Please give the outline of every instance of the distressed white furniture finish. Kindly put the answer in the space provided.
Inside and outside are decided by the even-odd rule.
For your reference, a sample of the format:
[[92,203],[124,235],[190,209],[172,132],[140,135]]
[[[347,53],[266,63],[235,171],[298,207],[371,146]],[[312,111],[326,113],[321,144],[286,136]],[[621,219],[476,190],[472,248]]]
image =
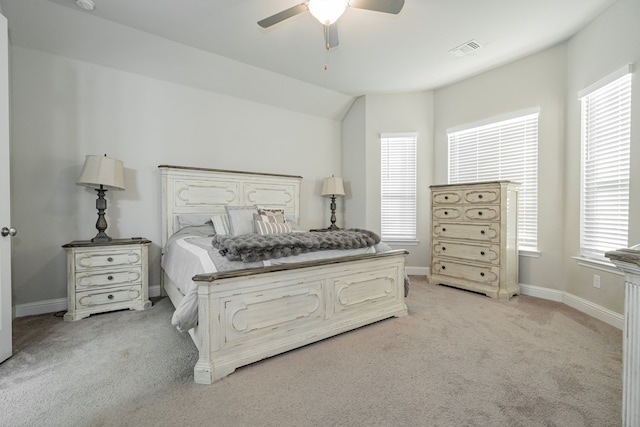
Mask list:
[[631,248],[612,251],[605,254],[617,267],[625,273],[625,291],[623,349],[623,382],[622,423],[623,427],[640,427],[640,421],[640,244]]
[[89,241],[74,241],[62,246],[67,251],[67,264],[68,310],[64,317],[64,321],[74,321],[87,317],[92,314],[122,309],[145,310],[151,306],[148,296],[148,248],[151,241],[144,239],[115,239],[110,242],[96,243]]
[[517,227],[518,185],[510,181],[499,181],[449,185],[432,185],[432,239],[430,273],[430,282],[443,284],[482,293],[490,297],[506,301],[512,296],[519,293],[518,272]]
[[[408,315],[404,297],[404,260],[406,252],[401,250],[380,254],[372,254],[235,272],[200,275],[193,277],[198,289],[198,326],[189,331],[199,351],[199,358],[194,368],[194,378],[197,383],[208,384],[229,374],[241,366],[387,318]],[[283,208],[297,219],[299,215],[299,189],[301,177],[281,175],[248,173],[172,166],[160,166],[163,192],[163,242],[177,230],[177,214],[208,214],[224,212],[224,205],[258,205]],[[183,296],[163,271],[163,288],[176,307]]]

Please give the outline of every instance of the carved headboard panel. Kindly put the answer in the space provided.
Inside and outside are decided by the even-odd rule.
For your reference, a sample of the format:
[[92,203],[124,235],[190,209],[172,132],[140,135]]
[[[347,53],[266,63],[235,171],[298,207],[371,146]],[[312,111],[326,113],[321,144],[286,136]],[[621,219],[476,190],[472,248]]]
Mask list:
[[170,235],[178,230],[178,216],[188,214],[212,215],[218,213],[225,213],[225,206],[230,205],[240,206],[253,205],[275,208],[283,208],[287,214],[293,215],[296,221],[299,222],[299,192],[302,177],[297,176],[255,173],[164,165],[159,165],[162,181],[162,248]]

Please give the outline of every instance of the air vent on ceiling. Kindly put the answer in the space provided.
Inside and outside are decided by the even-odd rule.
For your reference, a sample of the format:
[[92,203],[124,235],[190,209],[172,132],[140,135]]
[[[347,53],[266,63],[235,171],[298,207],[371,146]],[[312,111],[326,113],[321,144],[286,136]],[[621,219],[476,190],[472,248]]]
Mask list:
[[468,54],[480,48],[481,46],[477,41],[473,40],[470,41],[465,43],[450,50],[451,53],[458,57],[460,57]]

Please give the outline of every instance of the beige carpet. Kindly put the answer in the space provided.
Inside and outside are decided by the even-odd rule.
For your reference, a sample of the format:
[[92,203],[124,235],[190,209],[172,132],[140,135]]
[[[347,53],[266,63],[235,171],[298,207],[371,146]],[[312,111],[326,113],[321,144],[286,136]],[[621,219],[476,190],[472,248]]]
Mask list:
[[189,337],[178,333],[170,324],[172,305],[166,298],[155,301],[153,308],[145,312],[111,312],[70,323],[50,314],[21,318],[14,321],[14,357],[0,365],[0,426],[510,426],[620,426],[621,417],[622,332],[561,304],[520,295],[505,303],[476,294],[428,283],[422,277],[412,277],[412,289],[407,301],[409,317],[390,319],[247,366],[210,386],[195,385],[191,376],[197,353]]

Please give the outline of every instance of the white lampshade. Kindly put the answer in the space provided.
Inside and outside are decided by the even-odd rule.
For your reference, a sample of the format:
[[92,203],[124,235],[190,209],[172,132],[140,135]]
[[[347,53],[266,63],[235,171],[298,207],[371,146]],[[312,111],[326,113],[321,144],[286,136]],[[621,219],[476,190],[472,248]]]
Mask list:
[[318,21],[324,25],[330,25],[336,22],[345,11],[347,4],[346,0],[310,0],[308,6],[310,12]]
[[92,155],[87,155],[85,161],[81,174],[77,181],[77,184],[94,188],[100,188],[101,184],[105,189],[114,190],[125,190],[124,181],[123,162],[119,160],[104,156]]
[[324,178],[321,196],[329,197],[334,196],[344,196],[345,194],[343,182],[343,178],[331,176],[333,177]]

